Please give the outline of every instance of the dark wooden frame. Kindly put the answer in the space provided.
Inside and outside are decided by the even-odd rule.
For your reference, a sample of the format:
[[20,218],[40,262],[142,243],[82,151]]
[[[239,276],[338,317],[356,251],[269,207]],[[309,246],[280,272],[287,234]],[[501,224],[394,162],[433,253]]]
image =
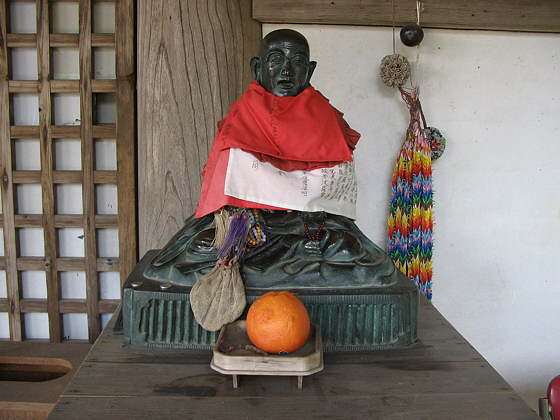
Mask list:
[[[560,2],[552,0],[473,0],[464,2],[449,0],[421,0],[421,26],[428,28],[495,30],[539,32],[560,32]],[[253,0],[253,18],[266,23],[304,23],[379,26],[391,26],[393,22],[392,0],[305,0]],[[416,0],[394,0],[396,25],[400,26],[417,21]]]

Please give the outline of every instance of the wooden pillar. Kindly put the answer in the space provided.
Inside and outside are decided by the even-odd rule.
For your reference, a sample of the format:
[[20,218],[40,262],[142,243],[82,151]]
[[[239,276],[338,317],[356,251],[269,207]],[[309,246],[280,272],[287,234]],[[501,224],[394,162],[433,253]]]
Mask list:
[[7,308],[9,323],[10,337],[12,341],[20,341],[24,338],[23,329],[23,319],[20,306],[21,295],[19,285],[17,265],[17,235],[15,225],[15,215],[13,177],[11,127],[11,112],[9,92],[9,77],[7,31],[8,13],[8,3],[0,0],[0,174],[1,214],[4,242],[4,257],[0,259],[0,269],[6,270],[7,288]]
[[54,220],[55,208],[55,187],[53,183],[54,174],[52,124],[53,107],[51,99],[51,87],[52,73],[50,43],[50,8],[47,0],[36,1],[37,35],[38,75],[39,97],[39,130],[41,165],[42,208],[43,212],[42,225],[44,237],[45,269],[47,284],[47,309],[49,321],[49,336],[51,342],[61,342],[63,335],[62,317],[60,313],[60,299],[61,295],[59,274],[57,269],[58,243]]
[[193,213],[198,202],[203,170],[216,129],[216,123],[224,117],[231,103],[238,99],[247,87],[251,77],[249,59],[257,54],[261,35],[261,24],[251,18],[251,0],[145,0],[137,3],[138,11],[138,145],[139,251],[141,256],[149,249],[162,247],[183,225],[184,219]]
[[120,0],[115,3],[116,25],[115,34],[116,82],[117,86],[116,93],[117,166],[119,171],[118,184],[119,265],[122,285],[137,262],[137,240],[136,183],[132,182],[135,178],[136,165],[135,144],[136,131],[135,106],[136,73],[135,62],[135,28],[134,24],[135,0]]

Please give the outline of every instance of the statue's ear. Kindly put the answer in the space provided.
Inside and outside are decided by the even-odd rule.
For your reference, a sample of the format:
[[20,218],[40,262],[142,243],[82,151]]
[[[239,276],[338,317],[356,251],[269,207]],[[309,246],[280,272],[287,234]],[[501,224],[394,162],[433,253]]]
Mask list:
[[309,85],[310,81],[316,67],[317,63],[316,61],[310,61],[309,64],[309,69],[307,78],[306,82],[306,86]]
[[250,64],[252,75],[252,77],[260,83],[262,82],[262,68],[261,61],[260,57],[254,57],[250,60]]

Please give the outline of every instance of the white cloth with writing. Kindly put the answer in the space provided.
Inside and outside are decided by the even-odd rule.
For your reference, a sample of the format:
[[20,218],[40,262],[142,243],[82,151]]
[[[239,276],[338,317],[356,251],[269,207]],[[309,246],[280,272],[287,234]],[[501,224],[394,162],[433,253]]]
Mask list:
[[249,153],[237,148],[230,148],[225,184],[225,194],[240,199],[292,210],[309,211],[323,211],[356,219],[357,184],[356,180],[354,162],[344,162],[329,168],[324,168],[307,171],[302,170],[282,171],[268,162],[262,162]]

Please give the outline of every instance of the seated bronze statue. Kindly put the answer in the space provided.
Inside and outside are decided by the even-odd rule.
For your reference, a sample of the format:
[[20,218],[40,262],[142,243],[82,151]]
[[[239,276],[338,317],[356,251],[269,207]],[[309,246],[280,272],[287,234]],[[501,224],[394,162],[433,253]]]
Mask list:
[[[229,113],[220,123],[205,169],[200,202],[196,212],[151,262],[144,272],[146,277],[191,286],[218,263],[227,264],[231,259],[239,260],[241,273],[246,288],[264,289],[385,287],[394,284],[397,278],[396,268],[388,255],[365,236],[354,223],[356,190],[352,153],[360,136],[343,120],[342,116],[309,82],[316,65],[310,58],[308,42],[300,33],[290,30],[277,30],[263,38],[259,56],[251,60],[253,80],[244,95],[231,106]],[[235,223],[246,223],[234,244],[216,246],[218,217],[225,214],[229,221],[226,243]]]

